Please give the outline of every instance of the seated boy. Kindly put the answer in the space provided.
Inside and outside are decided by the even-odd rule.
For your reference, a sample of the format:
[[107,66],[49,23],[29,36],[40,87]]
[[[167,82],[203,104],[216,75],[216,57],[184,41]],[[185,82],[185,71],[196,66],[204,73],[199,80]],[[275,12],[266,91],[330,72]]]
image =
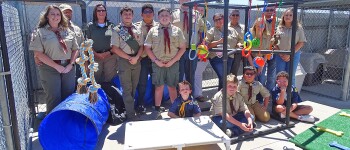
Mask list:
[[[238,92],[242,95],[243,99],[249,110],[251,114],[255,116],[259,121],[264,122],[268,122],[270,119],[270,115],[268,111],[267,113],[267,108],[269,101],[270,97],[270,93],[267,88],[264,87],[259,81],[255,81],[256,71],[255,67],[251,66],[245,66],[243,70],[243,78],[240,82],[239,86],[238,87]],[[259,92],[264,99],[264,102],[262,106],[256,98]]]
[[[237,91],[238,84],[238,80],[236,76],[232,74],[231,74],[227,76],[227,96],[226,103],[227,103],[226,107],[227,113],[226,112],[227,127],[226,134],[230,137],[237,136],[245,132],[249,132],[253,131],[253,120],[250,112],[243,100],[243,97]],[[213,115],[212,119],[214,123],[220,127],[222,126],[222,98],[223,94],[222,89],[216,93],[212,99],[212,101],[213,105],[211,109],[213,113]]]
[[[288,80],[289,76],[287,72],[283,71],[282,71],[277,74],[276,79],[277,85],[273,88],[272,93],[273,107],[273,111],[280,113],[281,118],[285,118],[286,110],[287,98],[287,94],[286,90],[288,85]],[[291,98],[290,117],[301,121],[309,122],[313,123],[315,120],[314,116],[308,115],[312,112],[313,108],[311,106],[305,105],[297,105],[302,101],[298,93],[296,88],[292,85]]]
[[180,95],[180,96],[176,98],[169,109],[168,116],[172,118],[176,118],[193,117],[198,117],[201,115],[201,111],[196,101],[193,101],[190,95],[191,95],[192,90],[191,89],[191,84],[187,81],[183,81],[178,84],[178,88]]

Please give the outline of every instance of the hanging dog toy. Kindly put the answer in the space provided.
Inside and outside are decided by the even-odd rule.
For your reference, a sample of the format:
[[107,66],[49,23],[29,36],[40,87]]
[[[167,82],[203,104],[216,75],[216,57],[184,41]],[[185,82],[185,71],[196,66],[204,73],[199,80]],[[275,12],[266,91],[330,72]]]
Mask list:
[[82,72],[82,77],[78,78],[77,83],[78,81],[77,89],[77,93],[80,94],[86,94],[87,92],[87,86],[86,88],[87,83],[91,80],[87,76],[84,63],[88,60],[88,58],[85,54],[85,50],[86,52],[89,46],[90,48],[90,41],[84,41],[81,45],[80,49],[79,50],[80,57],[76,59],[76,63],[80,66],[81,74]]
[[[241,52],[242,56],[247,58],[247,56],[248,58],[251,54],[252,43],[253,37],[250,31],[247,31],[249,32],[245,33],[244,38],[243,48]],[[253,0],[249,0],[249,7],[250,7],[248,11],[248,28],[250,28],[251,24],[250,16],[252,1]],[[247,55],[246,53],[245,55],[245,51],[248,51]],[[248,44],[249,46],[246,45]]]
[[201,61],[206,62],[207,60],[208,54],[209,56],[209,51],[207,45],[205,44],[205,40],[207,29],[207,19],[208,9],[207,2],[205,2],[205,12],[204,17],[205,15],[204,22],[204,28],[203,32],[201,36],[202,36],[202,42],[199,46],[198,44],[197,51],[197,56],[200,60]]
[[90,103],[96,103],[98,99],[97,94],[97,90],[102,87],[100,85],[96,83],[94,75],[94,72],[97,72],[98,68],[98,63],[95,63],[94,58],[94,56],[92,48],[93,41],[90,39],[89,38],[90,43],[91,43],[89,48],[88,46],[88,50],[90,65],[87,67],[90,69],[90,73],[91,85],[89,87],[89,97]]
[[254,58],[254,63],[253,63],[255,67],[264,67],[265,63],[265,59],[262,57],[261,56],[261,49],[263,45],[263,32],[266,26],[265,27],[264,20],[265,12],[268,5],[267,1],[265,0],[264,3],[264,7],[262,11],[262,15],[259,28],[259,32],[258,33],[260,37],[259,50],[258,56]]
[[[191,39],[191,43],[189,52],[189,56],[188,54],[190,60],[192,60],[196,59],[197,55],[196,56],[197,52],[197,37],[198,39],[197,35],[198,37],[196,30],[197,19],[198,19],[197,17],[201,15],[197,13],[199,12],[195,10],[197,10],[197,5],[195,5],[194,8],[195,12],[194,10],[195,15],[193,17],[194,21],[195,20],[193,24],[193,29]],[[192,51],[195,51],[195,54],[192,58],[191,55]],[[191,21],[193,22],[192,19]]]

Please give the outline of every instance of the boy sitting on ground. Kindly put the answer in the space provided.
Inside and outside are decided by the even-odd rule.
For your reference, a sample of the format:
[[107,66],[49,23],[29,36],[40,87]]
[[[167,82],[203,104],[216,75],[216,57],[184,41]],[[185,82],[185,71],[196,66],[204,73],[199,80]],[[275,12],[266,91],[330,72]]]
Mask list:
[[[285,118],[286,110],[287,98],[287,94],[286,90],[288,85],[288,80],[289,76],[287,72],[283,71],[282,71],[277,74],[276,80],[277,82],[276,87],[274,87],[272,91],[273,109],[276,113],[280,113],[281,118]],[[312,112],[313,108],[311,106],[307,105],[297,105],[302,101],[297,91],[296,87],[292,86],[291,97],[290,117],[301,121],[309,122],[313,123],[315,120],[314,116],[308,115]]]
[[201,115],[201,111],[199,106],[198,106],[197,102],[192,100],[191,93],[192,92],[191,85],[188,81],[183,81],[178,84],[178,88],[180,95],[180,96],[175,99],[170,108],[168,114],[169,117],[174,118],[194,117],[198,117]]
[[[245,132],[252,132],[253,130],[253,121],[252,116],[246,104],[244,103],[243,98],[240,93],[237,92],[238,84],[238,80],[236,76],[232,74],[231,74],[227,76],[227,96],[226,103],[227,103],[226,107],[227,113],[226,112],[227,128],[226,133],[229,137],[236,136],[237,136]],[[212,119],[214,123],[220,127],[222,126],[222,101],[223,93],[222,89],[216,93],[212,99],[213,106],[212,107],[213,115]]]

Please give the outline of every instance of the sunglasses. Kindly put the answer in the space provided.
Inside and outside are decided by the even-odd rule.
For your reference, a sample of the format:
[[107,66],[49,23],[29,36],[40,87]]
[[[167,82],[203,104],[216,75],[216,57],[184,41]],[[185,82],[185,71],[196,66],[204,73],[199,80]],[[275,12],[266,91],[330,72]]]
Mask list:
[[274,9],[267,9],[264,11],[269,12],[274,12]]
[[150,14],[154,12],[151,10],[145,10],[144,9],[143,14]]
[[215,22],[222,20],[224,18],[220,17],[222,18],[214,19],[214,23]]
[[241,15],[237,14],[231,14],[231,16],[235,17],[239,17]]
[[106,10],[95,10],[98,12],[106,12]]
[[254,73],[246,73],[243,75],[250,76],[254,76],[256,74]]

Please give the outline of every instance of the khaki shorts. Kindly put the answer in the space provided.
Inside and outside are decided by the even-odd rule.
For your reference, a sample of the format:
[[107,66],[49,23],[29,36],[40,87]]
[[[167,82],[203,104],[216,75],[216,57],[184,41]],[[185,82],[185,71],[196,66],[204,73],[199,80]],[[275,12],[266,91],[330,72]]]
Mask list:
[[154,63],[152,63],[152,67],[153,71],[152,76],[152,84],[154,84],[156,86],[167,85],[171,87],[176,87],[177,84],[179,80],[179,62],[177,62],[172,65],[172,66],[168,68],[164,67],[159,67]]

